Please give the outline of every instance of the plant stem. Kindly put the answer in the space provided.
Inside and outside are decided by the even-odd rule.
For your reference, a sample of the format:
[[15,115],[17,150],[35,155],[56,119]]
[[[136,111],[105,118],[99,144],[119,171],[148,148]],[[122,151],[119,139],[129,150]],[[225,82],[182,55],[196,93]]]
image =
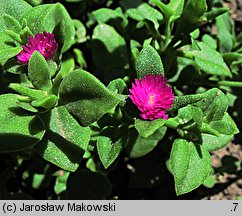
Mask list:
[[232,81],[220,81],[219,80],[218,85],[222,86],[237,87],[242,87],[242,82]]
[[191,52],[183,50],[179,50],[178,49],[177,54],[179,57],[183,57],[193,60],[194,58],[194,57],[191,53]]
[[192,94],[190,95],[176,96],[175,99],[173,106],[167,111],[172,112],[179,109],[180,108],[185,106],[189,104],[195,103],[204,98],[204,94]]
[[171,41],[171,29],[172,31],[170,19],[168,19],[167,23],[166,21],[165,34],[165,40],[164,45],[161,49],[163,53],[167,48]]
[[170,118],[165,122],[165,126],[171,128],[175,130],[178,128],[179,124],[180,123],[176,121],[175,118]]

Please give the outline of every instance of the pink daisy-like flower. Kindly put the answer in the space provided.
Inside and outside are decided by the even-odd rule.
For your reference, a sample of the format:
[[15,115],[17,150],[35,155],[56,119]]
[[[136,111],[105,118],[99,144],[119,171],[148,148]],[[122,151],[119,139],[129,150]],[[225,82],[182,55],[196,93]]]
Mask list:
[[17,56],[19,62],[26,65],[28,64],[29,60],[34,52],[34,51],[38,51],[39,53],[43,55],[43,57],[47,60],[53,59],[58,48],[58,45],[54,37],[54,34],[45,32],[41,33],[37,33],[34,37],[32,36],[31,35],[28,39],[28,43],[24,46],[22,46],[23,49]]
[[140,81],[137,79],[135,79],[135,83],[132,84],[132,89],[129,90],[131,94],[130,97],[133,102],[138,108],[141,112],[140,116],[141,116],[142,119],[149,120],[160,119],[158,118],[168,119],[168,116],[166,114],[166,110],[170,108],[172,106],[174,99],[174,95],[171,88],[167,84],[167,80],[161,75],[156,75],[150,74],[152,75],[147,75],[143,77]]

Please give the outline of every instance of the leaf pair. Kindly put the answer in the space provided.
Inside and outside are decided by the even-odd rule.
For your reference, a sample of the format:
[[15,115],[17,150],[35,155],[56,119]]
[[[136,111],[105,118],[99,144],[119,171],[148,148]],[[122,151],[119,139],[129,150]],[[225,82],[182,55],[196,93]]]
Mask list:
[[3,152],[19,151],[31,146],[35,145],[36,151],[40,154],[47,160],[64,169],[71,171],[75,171],[79,165],[82,156],[87,148],[89,141],[91,132],[89,128],[80,126],[76,121],[63,106],[55,108],[45,114],[39,116],[25,111],[18,106],[18,100],[17,95],[11,94],[0,95],[1,108],[0,109],[1,113],[0,128],[0,151]]
[[170,167],[175,180],[175,187],[177,195],[180,195],[191,191],[200,186],[203,181],[210,175],[211,169],[211,162],[210,155],[206,148],[200,145],[198,145],[183,139],[176,139],[173,144],[169,162]]
[[[72,171],[76,170],[85,151],[86,151],[90,138],[91,130],[87,127],[83,127],[71,116],[70,112],[77,116],[80,122],[86,126],[96,121],[113,108],[120,102],[119,97],[113,93],[94,77],[90,73],[80,70],[76,70],[68,75],[61,84],[60,91],[60,97],[61,101],[65,106],[59,106],[40,116],[40,118],[32,114],[28,114],[21,109],[17,107],[19,102],[16,95],[2,95],[1,97],[4,110],[1,112],[3,116],[2,121],[2,125],[9,121],[9,123],[2,128],[1,136],[5,138],[1,138],[1,151],[16,151],[39,142],[35,147],[36,151],[47,160],[64,169]],[[36,100],[42,98],[46,98],[46,92],[42,90],[31,89],[18,84],[11,84],[12,88],[31,99]],[[12,139],[13,136],[16,140],[20,139],[21,143],[17,145]],[[18,115],[11,111],[15,104]],[[33,131],[29,127],[33,125],[38,128]],[[40,119],[43,119],[44,125]],[[36,78],[32,74],[31,77]],[[42,89],[46,85],[41,86]],[[21,131],[19,128],[21,125]]]
[[[209,152],[223,147],[231,141],[235,134],[239,132],[236,125],[230,116],[226,113],[228,106],[228,98],[219,90],[215,88],[199,95],[191,95],[189,101],[189,95],[175,99],[182,104],[182,100],[191,102],[190,104],[178,110],[178,114],[175,118],[177,124],[178,132],[184,139],[176,139],[173,144],[171,153],[168,165],[175,178],[176,191],[178,195],[190,192],[200,186],[203,182],[210,174],[211,168],[211,164]],[[168,122],[175,120],[169,118]],[[198,100],[196,102],[196,96]]]
[[1,40],[0,53],[0,64],[4,64],[7,60],[17,55],[21,50],[21,45],[26,44],[29,36],[33,34],[41,33],[44,31],[53,32],[60,47],[62,47],[61,52],[66,52],[71,46],[74,42],[75,30],[74,25],[69,15],[64,7],[60,3],[54,4],[50,4],[33,7],[24,1],[20,0],[15,1],[11,1],[1,0],[0,3],[1,8],[0,11],[1,16],[0,21],[0,28],[1,26],[0,35]]

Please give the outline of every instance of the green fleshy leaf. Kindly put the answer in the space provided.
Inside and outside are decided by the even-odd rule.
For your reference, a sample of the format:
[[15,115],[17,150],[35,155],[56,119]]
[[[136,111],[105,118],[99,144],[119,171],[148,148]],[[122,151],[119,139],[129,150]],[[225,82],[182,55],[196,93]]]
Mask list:
[[228,113],[225,113],[222,120],[218,121],[214,121],[210,123],[211,127],[219,132],[219,133],[227,135],[230,135],[239,133],[239,131],[236,125],[232,119],[229,115]]
[[49,90],[51,87],[52,86],[50,73],[49,70],[48,65],[44,57],[39,52],[35,51],[32,55],[29,61],[28,68],[28,76],[33,85],[36,89],[45,90]]
[[44,98],[37,100],[32,101],[31,104],[34,107],[40,107],[48,109],[50,109],[54,107],[56,105],[58,98],[56,95],[49,95]]
[[223,147],[229,143],[232,139],[235,134],[239,132],[238,128],[230,116],[226,112],[228,108],[228,99],[218,88],[214,88],[200,95],[204,96],[198,101],[189,105],[178,110],[178,115],[174,118],[177,125],[178,131],[180,135],[201,145],[209,151],[217,150]]
[[32,186],[34,189],[43,189],[47,188],[50,184],[51,180],[51,176],[49,175],[43,174],[39,174],[37,173],[33,175],[33,179]]
[[0,65],[4,65],[6,61],[13,57],[17,55],[17,54],[21,52],[22,48],[23,47],[19,46],[15,47],[15,45],[12,39],[4,32],[0,32]]
[[184,7],[185,0],[172,0],[168,3],[170,4],[165,4],[162,2],[158,0],[151,0],[151,3],[155,4],[158,8],[159,7],[162,12],[166,18],[167,23],[169,19],[172,18],[173,20],[174,21],[178,19],[181,15]]
[[86,164],[86,168],[93,172],[96,172],[97,171],[96,166],[96,162],[95,164],[94,158],[89,158]]
[[77,43],[82,43],[86,41],[86,29],[82,22],[80,20],[74,19],[73,21],[76,31],[75,35],[75,39]]
[[109,89],[114,92],[121,94],[128,94],[128,91],[127,86],[123,79],[119,78],[117,79],[116,79],[110,82],[108,86]]
[[150,136],[156,132],[154,131],[156,131],[164,125],[166,120],[164,119],[158,119],[151,121],[146,121],[138,119],[136,119],[135,122],[135,127],[140,135],[145,138]]
[[60,89],[60,99],[67,108],[69,112],[70,112],[78,118],[82,125],[87,126],[101,118],[103,115],[112,109],[115,108],[120,101],[120,99],[100,82],[99,80],[89,73],[83,70],[75,70],[66,77],[61,84]]
[[2,65],[9,59],[17,55],[22,49],[21,47],[9,47],[5,49],[1,49],[0,52],[0,64]]
[[65,77],[71,72],[75,69],[75,62],[73,57],[68,52],[67,54],[63,56],[62,61],[61,68],[54,80],[53,82],[52,93],[58,94],[60,84],[64,77]]
[[215,179],[214,175],[211,175],[209,176],[204,180],[203,185],[208,188],[213,188],[213,187],[215,184]]
[[25,1],[34,6],[40,5],[43,1],[44,0],[25,0]]
[[241,61],[242,59],[242,54],[237,52],[227,52],[229,53],[225,53],[224,52],[223,57],[228,65],[232,65],[234,62]]
[[118,12],[117,10],[113,10],[108,8],[101,8],[93,12],[92,13],[96,19],[99,25],[100,24],[106,23],[108,24],[114,27],[115,27],[119,28],[122,24],[126,26],[127,20],[123,14]]
[[75,69],[75,62],[73,56],[67,53],[67,54],[63,56],[61,68],[60,73],[59,71],[58,76],[61,75],[61,79],[62,79]]
[[37,109],[34,107],[28,102],[18,102],[17,105],[23,109],[30,112],[37,113],[38,113],[38,109]]
[[195,122],[199,125],[201,125],[203,120],[203,112],[201,108],[195,106],[189,105],[188,104],[188,109],[191,115]]
[[100,24],[107,23],[109,20],[114,19],[119,19],[117,18],[123,19],[124,17],[118,12],[114,10],[107,8],[101,8],[97,10],[96,10],[93,12],[92,12],[96,19],[99,25]]
[[140,52],[139,51],[139,47],[140,49],[141,45],[138,41],[134,40],[131,40],[130,43],[130,48],[134,63],[136,63]]
[[199,46],[200,50],[195,50],[191,51],[191,54],[195,57],[195,61],[199,68],[206,73],[211,75],[220,76],[232,77],[232,75],[228,67],[225,63],[220,53],[215,50],[209,46],[202,42],[197,42],[198,46]]
[[18,151],[31,146],[35,144],[41,140],[45,132],[45,128],[42,122],[39,117],[31,114],[17,107],[18,100],[17,95],[11,94],[5,94],[0,96],[0,104],[1,102],[0,111],[1,116],[0,121],[0,152],[7,152]]
[[169,4],[168,5],[168,6],[173,12],[175,16],[180,17],[182,13],[184,8],[185,0],[171,0]]
[[227,13],[216,18],[216,23],[217,31],[218,31],[217,35],[219,42],[219,47],[221,52],[224,53],[230,52],[232,50],[234,42],[234,36],[232,33],[232,24],[230,20],[229,14]]
[[54,77],[56,74],[59,68],[58,67],[57,63],[53,60],[48,60],[47,64],[48,62],[48,66],[49,72],[51,77]]
[[22,44],[22,39],[21,41],[20,35],[12,30],[5,30],[6,35],[8,35],[14,42],[18,47],[20,44]]
[[[46,189],[50,187],[51,183],[53,178],[51,174],[53,170],[53,167],[52,167],[44,161],[42,160],[34,160],[33,163],[28,164],[28,169],[25,170],[22,174],[22,179],[27,187],[33,188],[36,189]],[[27,155],[28,153],[26,152],[21,154],[25,154]]]
[[[63,47],[65,43],[66,31],[66,27],[65,22],[64,20],[60,20],[55,26],[53,30],[53,34],[55,35],[55,38],[59,48],[61,47],[62,49],[61,48],[61,53],[65,52],[63,51]],[[74,44],[74,41],[71,42]],[[68,45],[70,46],[73,44]]]
[[76,120],[72,117],[64,106],[53,108],[50,112],[41,115],[41,116],[47,128],[46,135],[43,141],[35,145],[36,152],[42,156],[46,160],[56,165],[65,170],[71,171],[75,171],[78,167],[83,155],[87,148],[90,138],[91,131],[88,127],[84,127],[80,126]]
[[[190,33],[191,37],[194,39],[198,39],[198,38],[200,34],[200,30],[199,29],[195,29],[194,31]],[[193,39],[192,41],[192,46],[193,44]]]
[[27,44],[28,40],[29,37],[32,36],[33,36],[33,34],[29,27],[27,26],[23,28],[19,34],[20,34],[20,37],[22,44]]
[[77,63],[79,64],[81,68],[86,68],[87,66],[87,64],[83,55],[82,51],[78,49],[74,49],[73,51],[75,55]]
[[170,111],[174,111],[186,106],[189,104],[192,104],[197,102],[203,99],[204,97],[204,95],[202,94],[190,94],[192,95],[176,96],[172,106],[169,110]]
[[225,7],[221,7],[223,8],[216,8],[210,11],[205,13],[204,16],[205,18],[206,16],[207,21],[212,20],[221,15],[227,12],[229,12],[229,8]]
[[239,133],[239,131],[235,123],[231,117],[226,113],[225,114],[222,119],[223,120],[215,121],[211,122],[210,124],[211,128],[212,128],[220,133],[220,136],[218,137],[214,135],[210,134],[202,133],[201,135],[200,142],[208,151],[212,151],[220,149],[227,145],[233,138],[235,134]]
[[[64,6],[59,3],[55,4],[48,4],[40,5],[31,9],[31,10],[24,14],[23,18],[21,19],[26,19],[29,27],[34,34],[36,34],[45,31],[49,32],[53,32],[55,28],[59,26],[59,33],[55,31],[55,36],[57,40],[58,41],[63,39],[64,37],[64,43],[62,48],[62,52],[66,51],[71,47],[74,42],[75,36],[75,30],[74,25],[68,13],[64,7]],[[62,22],[63,24],[60,23]]]
[[[128,53],[125,41],[123,37],[119,34],[117,32],[114,28],[105,24],[101,24],[96,26],[93,32],[91,48],[93,60],[98,70],[101,74],[102,78],[108,82],[123,75],[124,75],[125,69],[128,64]],[[112,38],[112,40],[109,39]]]
[[17,59],[13,58],[12,58],[7,61],[5,63],[3,67],[4,70],[10,73],[17,74],[22,74],[20,73],[26,70],[26,69],[25,65],[23,65],[17,62]]
[[62,170],[58,170],[56,175],[57,175],[56,181],[55,183],[54,190],[57,195],[61,193],[66,190],[66,186],[68,178],[70,173]]
[[148,4],[140,0],[131,0],[133,1],[126,0],[122,0],[120,3],[126,14],[131,18],[138,21],[143,21],[147,20],[151,21],[154,25],[157,30],[159,27],[160,22],[163,20],[163,17],[161,13],[155,9],[153,8]]
[[207,8],[206,0],[188,0],[185,2],[184,9],[178,22],[177,28],[176,31],[176,35],[180,37],[184,34],[187,34],[191,32],[196,29],[201,22],[201,18],[204,14],[206,12]]
[[[186,135],[187,138],[197,142],[197,143],[206,145],[208,149],[217,149],[222,147],[226,145],[230,141],[234,134],[239,132],[234,122],[230,116],[226,112],[228,108],[228,100],[222,91],[216,88],[214,88],[200,95],[204,96],[198,101],[189,105],[178,110],[178,114],[175,118],[177,122],[179,130],[184,130],[185,134],[180,133],[181,136]],[[221,139],[224,138],[224,140]]]
[[7,14],[13,17],[18,21],[20,21],[21,16],[31,9],[32,8],[29,4],[22,0],[0,0],[0,32],[4,31],[8,28],[7,27],[5,24],[4,18],[4,14]]
[[186,141],[181,139],[176,139],[173,144],[170,158],[171,160],[171,166],[175,181],[175,186],[177,195],[181,195],[189,192],[199,187],[210,174],[211,172],[211,161],[209,152],[204,148],[191,142]]
[[102,163],[106,170],[111,164],[112,164],[119,155],[126,144],[127,143],[127,139],[125,142],[125,138],[121,138],[113,143],[112,142],[109,137],[99,136],[97,142],[97,148],[100,159]]
[[200,101],[196,103],[196,106],[199,106],[203,111],[206,118],[207,123],[208,122],[220,120],[222,119],[224,115],[228,108],[228,99],[221,90],[217,89],[218,88],[214,88],[204,93],[204,98]]
[[137,60],[136,65],[137,77],[140,79],[146,75],[151,74],[156,74],[154,75],[160,74],[164,75],[164,70],[162,62],[160,57],[156,50],[151,46],[150,45],[146,45],[142,50]]
[[162,2],[161,2],[158,0],[151,0],[151,3],[155,4],[160,9],[164,15],[167,21],[169,20],[172,15],[174,15],[174,13],[172,9],[166,4]]
[[[209,122],[219,120],[221,120],[227,110],[228,106],[228,100],[227,98],[222,91],[216,88],[213,88],[201,94],[195,94],[183,96],[180,96],[176,97],[173,105],[170,111],[174,111],[175,110],[180,109],[185,106],[190,104],[191,105],[196,107],[192,107],[190,105],[189,109],[188,113],[190,113],[189,115],[192,119],[192,116],[197,123],[201,122],[201,116],[205,116],[206,121]],[[196,116],[197,111],[200,114]],[[196,109],[197,110],[192,111],[192,109]],[[203,114],[204,115],[202,115],[201,111],[202,109]],[[200,120],[198,119],[196,118],[200,118]],[[200,108],[201,110],[198,110]]]
[[217,48],[217,40],[215,39],[211,36],[207,34],[204,34],[202,37],[202,41],[207,45],[216,50]]
[[138,134],[135,130],[131,130],[130,140],[128,145],[130,149],[128,149],[129,155],[132,158],[138,158],[146,155],[152,151],[164,137],[166,133],[167,128],[163,126],[157,130],[153,134],[146,138],[143,137],[138,135]]
[[23,96],[26,96],[33,100],[38,100],[43,98],[47,96],[47,92],[45,91],[40,90],[32,89],[23,85],[16,83],[11,83],[9,86],[9,87],[17,92]]
[[12,30],[16,33],[21,33],[19,32],[23,29],[22,28],[19,22],[12,16],[8,14],[4,14],[3,17],[5,25],[8,30]]

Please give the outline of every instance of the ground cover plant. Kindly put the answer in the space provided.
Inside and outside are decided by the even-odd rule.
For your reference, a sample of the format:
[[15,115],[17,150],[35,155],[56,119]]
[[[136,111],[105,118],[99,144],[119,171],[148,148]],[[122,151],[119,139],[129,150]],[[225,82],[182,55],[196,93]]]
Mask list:
[[[1,165],[0,182],[0,199],[181,199],[185,198],[198,199],[203,198],[192,194],[196,191],[215,187],[218,175],[232,173],[236,180],[241,179],[241,158],[230,156],[222,158],[221,168],[214,167],[211,158],[219,149],[225,149],[228,144],[240,146],[241,90],[242,36],[236,22],[231,19],[231,13],[224,0],[173,0],[169,1],[151,0],[72,0],[54,1],[32,0],[0,0],[0,155]],[[238,193],[235,198],[241,199]]]

